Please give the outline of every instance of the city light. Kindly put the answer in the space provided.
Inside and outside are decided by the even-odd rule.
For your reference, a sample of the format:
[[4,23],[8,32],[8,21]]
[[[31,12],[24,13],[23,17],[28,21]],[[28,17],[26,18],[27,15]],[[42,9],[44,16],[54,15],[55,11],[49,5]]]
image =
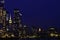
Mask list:
[[50,36],[53,37],[56,35],[53,33],[51,33]]
[[11,24],[12,23],[11,14],[10,16],[9,23]]
[[15,37],[13,33],[11,36],[11,37]]
[[39,33],[41,30],[41,28],[39,28]]
[[[1,6],[0,7],[0,25],[2,26],[0,30],[0,37],[3,38],[18,38],[16,37],[21,38],[38,38],[42,37],[40,38],[53,37],[58,37],[59,36],[60,38],[60,33],[58,33],[54,27],[51,27],[47,29],[49,30],[44,30],[43,28],[43,30],[39,27],[32,26],[30,27],[23,23],[22,20],[22,14],[21,14],[19,9],[14,9],[14,14],[13,12],[14,15],[12,19],[12,15],[6,12],[9,10],[5,10],[4,6]],[[5,0],[1,1],[0,1],[2,5],[4,5],[4,1]],[[3,4],[2,4],[2,3],[3,3]]]
[[60,35],[56,34],[55,33],[55,37],[58,37]]

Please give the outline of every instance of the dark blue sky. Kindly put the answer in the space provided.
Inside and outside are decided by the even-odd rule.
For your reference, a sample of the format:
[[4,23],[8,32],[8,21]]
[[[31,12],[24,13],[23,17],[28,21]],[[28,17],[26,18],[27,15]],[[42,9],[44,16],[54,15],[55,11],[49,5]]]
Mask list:
[[5,7],[12,15],[13,13],[13,9],[16,8],[20,8],[18,9],[22,10],[23,17],[21,18],[23,18],[23,22],[24,24],[33,25],[40,25],[45,28],[46,27],[54,25],[58,27],[59,29],[60,23],[60,7],[59,2],[58,2],[55,0],[5,0],[6,4],[5,2]]

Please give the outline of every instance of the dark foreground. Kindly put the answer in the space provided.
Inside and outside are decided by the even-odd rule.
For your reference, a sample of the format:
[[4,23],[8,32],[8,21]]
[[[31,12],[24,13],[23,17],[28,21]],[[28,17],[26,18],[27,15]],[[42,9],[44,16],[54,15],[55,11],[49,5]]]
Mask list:
[[59,38],[0,38],[0,40],[60,40]]

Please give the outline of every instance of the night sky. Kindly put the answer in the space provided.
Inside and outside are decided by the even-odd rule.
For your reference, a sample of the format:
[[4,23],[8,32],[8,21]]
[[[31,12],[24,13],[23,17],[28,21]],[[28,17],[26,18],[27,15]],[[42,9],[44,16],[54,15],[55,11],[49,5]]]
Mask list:
[[5,0],[5,7],[9,12],[10,13],[11,13],[13,17],[13,9],[15,8],[19,8],[20,9],[22,14],[23,14],[22,19],[23,19],[23,23],[29,25],[29,26],[33,25],[37,26],[38,25],[43,27],[44,28],[48,27],[49,26],[56,26],[58,29],[60,25],[60,7],[59,2],[58,2],[55,0]]

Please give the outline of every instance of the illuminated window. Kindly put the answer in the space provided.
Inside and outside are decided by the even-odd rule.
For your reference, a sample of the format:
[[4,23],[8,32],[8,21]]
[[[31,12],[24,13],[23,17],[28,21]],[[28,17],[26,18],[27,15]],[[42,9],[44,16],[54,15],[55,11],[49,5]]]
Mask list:
[[24,27],[27,27],[25,24]]
[[56,34],[52,33],[50,35],[51,37],[55,37],[53,36]]
[[12,20],[9,20],[9,23],[12,23]]
[[12,23],[11,14],[10,16],[9,23],[11,24]]
[[6,15],[6,11],[4,9],[3,14],[4,15]]
[[39,28],[39,33],[41,30],[41,28]]

